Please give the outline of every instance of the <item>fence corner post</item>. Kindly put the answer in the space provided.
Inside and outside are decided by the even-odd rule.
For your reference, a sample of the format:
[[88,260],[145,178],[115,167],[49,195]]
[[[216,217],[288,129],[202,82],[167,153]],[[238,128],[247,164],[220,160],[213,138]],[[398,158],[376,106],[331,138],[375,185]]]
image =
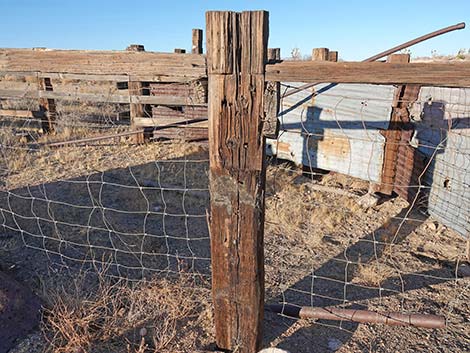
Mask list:
[[192,29],[192,53],[195,54],[202,54],[203,52],[203,30],[201,29]]
[[264,226],[264,197],[266,168],[265,161],[265,140],[262,133],[264,112],[265,67],[267,56],[268,28],[268,13],[264,11],[249,11],[240,13],[224,11],[211,11],[206,13],[207,54],[209,85],[209,112],[210,192],[211,196],[210,219],[212,274],[212,293],[215,313],[216,339],[219,348],[245,353],[257,352],[261,348],[264,301],[264,257],[263,248]]
[[39,102],[39,113],[40,111],[42,129],[44,133],[50,133],[55,131],[56,109],[56,104],[54,99],[49,98],[45,97],[41,97],[41,92],[49,92],[53,91],[53,87],[51,78],[47,77],[38,77],[38,87],[40,95]]

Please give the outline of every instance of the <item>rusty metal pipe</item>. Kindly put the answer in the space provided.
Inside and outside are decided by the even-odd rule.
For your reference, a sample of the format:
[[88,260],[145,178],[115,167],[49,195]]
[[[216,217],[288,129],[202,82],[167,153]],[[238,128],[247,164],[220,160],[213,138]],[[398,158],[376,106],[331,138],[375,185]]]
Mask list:
[[274,304],[276,305],[267,305],[266,307],[269,311],[303,319],[343,320],[364,323],[375,323],[393,326],[411,326],[425,328],[445,328],[446,324],[445,318],[441,316],[424,314],[404,314],[396,312],[391,312],[383,313],[364,310],[333,308],[311,307],[297,307],[290,305]]
[[[440,29],[411,40],[387,50],[365,59],[361,62],[372,62],[382,58],[419,43],[424,41],[446,33],[457,30],[464,29],[466,23],[462,22],[457,24]],[[285,93],[283,97],[287,97],[296,93],[314,86],[322,82],[318,82],[316,83],[311,83],[303,85],[297,88],[291,90]]]

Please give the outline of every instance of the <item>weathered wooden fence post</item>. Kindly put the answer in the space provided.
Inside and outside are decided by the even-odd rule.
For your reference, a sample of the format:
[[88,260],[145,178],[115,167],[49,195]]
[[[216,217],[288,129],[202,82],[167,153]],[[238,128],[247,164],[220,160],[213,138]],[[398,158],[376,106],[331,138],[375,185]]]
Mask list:
[[327,48],[316,48],[312,49],[312,60],[315,61],[328,61],[329,59],[329,49]]
[[328,54],[328,61],[335,62],[339,61],[338,60],[338,51],[329,51]]
[[201,29],[192,29],[192,53],[195,54],[202,54],[203,52],[203,30]]
[[264,303],[264,264],[263,245],[264,223],[265,157],[265,144],[262,134],[264,110],[265,68],[268,37],[268,14],[265,10],[239,13],[231,12],[206,12],[207,53],[209,85],[209,136],[211,209],[210,220],[213,300],[215,312],[216,338],[218,347],[239,352],[254,353],[260,349],[262,338],[262,326]]
[[[53,132],[55,129],[56,111],[56,107],[55,100],[53,99],[41,97],[39,100],[39,113],[41,116],[41,123],[43,132]],[[53,88],[51,79],[47,77],[40,77],[38,83],[39,93],[44,92],[49,92],[53,91]]]
[[[281,91],[281,87],[280,82],[273,81],[275,82],[267,82],[265,92],[265,120],[263,128],[263,133],[265,137],[275,139],[277,138],[279,129],[279,122],[277,118],[280,108]],[[267,62],[271,64],[278,62],[281,60],[280,48],[269,48],[267,56]]]
[[[134,119],[138,117],[143,117],[145,112],[145,105],[141,104],[131,103],[130,106],[130,114],[131,126],[134,127]],[[138,81],[128,81],[128,86],[129,96],[138,95],[143,95],[143,83]],[[130,51],[141,52],[145,51],[144,46],[139,44],[130,44],[126,49],[126,51]]]

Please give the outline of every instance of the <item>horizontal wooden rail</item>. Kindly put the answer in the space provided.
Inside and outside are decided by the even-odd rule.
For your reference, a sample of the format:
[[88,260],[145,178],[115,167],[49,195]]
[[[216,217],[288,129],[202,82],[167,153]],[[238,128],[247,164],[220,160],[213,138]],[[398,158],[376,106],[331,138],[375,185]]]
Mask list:
[[191,98],[166,95],[151,96],[131,95],[100,94],[92,93],[76,93],[49,91],[27,90],[0,90],[0,98],[30,98],[32,99],[43,98],[74,101],[101,102],[108,103],[115,103],[130,104],[128,103],[161,105],[176,106],[206,106],[207,103]]
[[181,54],[146,52],[122,51],[99,51],[77,50],[44,50],[20,49],[0,49],[0,71],[8,71],[19,72],[32,71],[44,73],[49,72],[72,74],[105,75],[120,75],[135,76],[135,79],[152,78],[159,82],[185,82],[199,79],[206,76],[206,60],[204,55],[198,54]]
[[143,134],[145,130],[141,129],[140,130],[123,132],[119,133],[115,133],[110,135],[102,135],[86,138],[73,140],[54,142],[50,142],[32,145],[32,147],[60,147],[70,145],[94,142],[110,139],[118,138],[122,137],[126,137],[138,134]]
[[128,75],[121,75],[99,74],[80,74],[66,73],[44,72],[40,72],[36,74],[40,78],[46,78],[64,80],[69,80],[92,81],[98,81],[121,82],[127,82],[131,80],[131,77]]
[[0,109],[0,116],[4,116],[20,118],[31,118],[42,117],[43,113],[39,111],[20,110],[4,109]]
[[178,127],[182,128],[189,127],[195,127],[208,128],[208,122],[207,118],[187,119],[162,118],[140,117],[134,118],[134,123],[136,127],[157,127],[161,128],[172,127]]
[[414,63],[398,64],[375,62],[338,62],[292,61],[284,61],[280,63],[266,65],[266,80],[271,81],[298,82],[321,82],[344,83],[383,84],[417,84],[433,86],[456,87],[470,87],[470,62],[460,63]]
[[[187,82],[207,78],[205,56],[197,54],[177,54],[142,52],[82,51],[36,51],[25,49],[0,49],[0,75],[48,77],[54,79],[124,82],[128,81],[161,82]],[[316,82],[390,84],[417,84],[433,86],[458,87],[470,87],[470,62],[454,63],[422,63],[396,64],[376,62],[347,62],[283,61],[266,65],[266,80],[277,82]]]

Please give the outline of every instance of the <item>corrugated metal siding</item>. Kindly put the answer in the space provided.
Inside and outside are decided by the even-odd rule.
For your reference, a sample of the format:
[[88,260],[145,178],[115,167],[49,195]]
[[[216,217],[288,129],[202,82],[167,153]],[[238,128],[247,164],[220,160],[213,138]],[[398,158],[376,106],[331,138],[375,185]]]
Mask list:
[[[321,84],[313,87],[318,94],[312,99],[312,89],[297,93],[282,100],[280,118],[281,124],[279,137],[276,141],[268,140],[268,151],[284,159],[315,168],[331,170],[374,182],[380,182],[383,162],[384,144],[385,140],[378,130],[388,128],[395,86],[375,85],[341,84],[330,88],[330,84]],[[288,83],[283,86],[299,87],[301,83]]]
[[418,150],[427,156],[429,163],[429,167],[424,176],[423,180],[426,185],[430,186],[428,204],[429,213],[439,221],[462,234],[468,236],[470,232],[470,89],[450,88],[442,88],[422,87],[418,102],[413,105],[412,114],[414,116],[416,133],[415,139],[418,144]]

